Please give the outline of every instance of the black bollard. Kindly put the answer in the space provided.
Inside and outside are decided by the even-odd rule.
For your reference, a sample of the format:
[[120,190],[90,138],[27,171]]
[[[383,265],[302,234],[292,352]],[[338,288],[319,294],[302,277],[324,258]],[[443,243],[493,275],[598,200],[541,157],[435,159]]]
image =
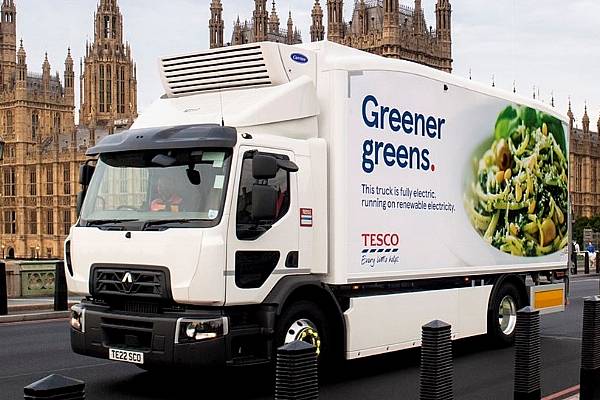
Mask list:
[[312,345],[306,342],[300,341],[295,341],[277,349],[276,371],[275,394],[275,400],[311,400],[319,398],[318,375],[318,366],[316,348]]
[[529,306],[518,311],[515,332],[515,367],[514,400],[541,400],[541,350],[540,327],[540,320],[539,311]]
[[589,274],[590,272],[590,263],[589,252],[586,251],[584,254],[585,258],[584,266],[584,270],[585,274]]
[[453,384],[453,363],[452,358],[451,325],[442,321],[436,320],[422,326],[421,364],[420,369],[420,400],[452,400],[454,397]]
[[600,399],[600,296],[589,297],[584,299],[581,357],[580,382],[580,400],[596,400]]
[[0,315],[8,315],[8,295],[7,290],[6,271],[6,267],[4,262],[0,262]]
[[49,399],[56,400],[85,400],[85,383],[82,381],[63,376],[61,375],[53,374],[31,384],[24,388],[24,399],[27,400]]
[[54,311],[68,311],[68,294],[65,271],[64,264],[63,260],[56,263],[55,271],[54,304]]

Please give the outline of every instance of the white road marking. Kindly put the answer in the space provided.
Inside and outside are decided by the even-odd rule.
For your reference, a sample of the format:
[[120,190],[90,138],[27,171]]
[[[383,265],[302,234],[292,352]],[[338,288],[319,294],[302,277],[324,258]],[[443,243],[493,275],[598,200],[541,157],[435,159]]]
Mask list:
[[103,362],[105,363],[100,363],[84,365],[75,367],[71,367],[58,369],[39,371],[32,372],[28,373],[16,374],[14,375],[0,376],[0,380],[3,380],[28,376],[32,375],[45,374],[60,372],[73,370],[89,368],[94,367],[103,366],[115,364],[115,362]]

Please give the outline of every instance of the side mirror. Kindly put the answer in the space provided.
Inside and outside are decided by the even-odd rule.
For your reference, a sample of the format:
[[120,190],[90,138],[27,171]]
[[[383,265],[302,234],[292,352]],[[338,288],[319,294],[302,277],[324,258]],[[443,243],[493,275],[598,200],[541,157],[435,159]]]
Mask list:
[[254,184],[252,188],[252,221],[257,222],[264,220],[273,221],[276,217],[277,191],[273,187],[265,185]]
[[4,160],[3,159],[5,143],[4,141],[0,141],[0,161]]
[[80,215],[84,199],[85,199],[86,191],[87,190],[82,190],[77,194],[76,209],[76,213],[78,217]]
[[275,157],[268,155],[264,155],[258,154],[253,157],[252,169],[253,179],[272,179],[276,176],[278,169],[278,161]]
[[96,167],[86,163],[80,166],[79,177],[79,182],[82,186],[87,187],[90,183]]
[[297,172],[299,168],[293,161],[278,159],[270,155],[260,154],[256,154],[253,159],[252,170],[254,179],[273,179],[276,175],[279,169],[289,172]]

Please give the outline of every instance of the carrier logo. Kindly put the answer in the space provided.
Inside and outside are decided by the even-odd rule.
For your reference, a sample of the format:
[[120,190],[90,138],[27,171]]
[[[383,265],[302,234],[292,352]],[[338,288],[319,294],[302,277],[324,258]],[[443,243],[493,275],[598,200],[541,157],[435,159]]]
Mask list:
[[383,253],[394,253],[399,251],[398,247],[400,239],[398,233],[362,233],[361,235],[363,248],[362,253],[376,253],[374,252]]
[[308,61],[308,57],[302,54],[298,53],[295,53],[291,54],[291,59],[296,62],[302,64],[306,64]]

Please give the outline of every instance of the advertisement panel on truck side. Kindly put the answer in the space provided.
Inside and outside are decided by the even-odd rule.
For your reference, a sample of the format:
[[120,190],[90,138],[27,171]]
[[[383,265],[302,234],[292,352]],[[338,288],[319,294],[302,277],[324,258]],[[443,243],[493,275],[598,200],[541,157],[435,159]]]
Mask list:
[[[348,110],[347,155],[349,184],[347,188],[349,237],[349,274],[355,277],[378,274],[424,274],[439,270],[499,268],[513,266],[537,266],[547,268],[559,268],[566,265],[568,234],[568,143],[565,123],[549,113],[502,99],[431,79],[404,73],[371,71],[351,76]],[[384,87],[373,82],[387,82]]]

